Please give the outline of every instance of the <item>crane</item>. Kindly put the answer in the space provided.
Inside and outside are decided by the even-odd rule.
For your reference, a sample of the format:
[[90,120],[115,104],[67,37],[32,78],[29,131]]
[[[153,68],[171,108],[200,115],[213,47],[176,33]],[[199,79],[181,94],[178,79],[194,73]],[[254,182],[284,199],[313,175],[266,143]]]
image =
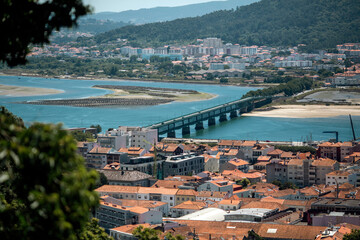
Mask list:
[[335,133],[336,139],[335,139],[337,143],[338,141],[338,131],[323,131],[323,133]]

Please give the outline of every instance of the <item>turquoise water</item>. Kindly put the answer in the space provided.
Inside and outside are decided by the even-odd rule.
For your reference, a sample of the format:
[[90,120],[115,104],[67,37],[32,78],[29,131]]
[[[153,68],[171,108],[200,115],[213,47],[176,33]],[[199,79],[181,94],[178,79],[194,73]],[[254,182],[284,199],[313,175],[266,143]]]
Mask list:
[[[22,97],[0,96],[0,105],[4,105],[15,114],[23,118],[27,125],[36,121],[50,123],[63,123],[65,127],[87,127],[93,124],[100,124],[103,129],[114,128],[121,125],[134,126],[145,126],[213,106],[241,98],[243,94],[256,88],[244,87],[226,86],[194,84],[167,83],[132,81],[111,81],[50,79],[29,77],[0,76],[0,84],[58,89],[66,92],[58,94],[41,96]],[[323,131],[339,131],[339,138],[344,141],[352,138],[348,115],[332,118],[315,118],[305,119],[283,118],[249,117],[241,117],[209,127],[201,131],[195,132],[192,127],[190,137],[218,139],[239,139],[299,141],[306,141],[311,135],[313,140],[326,140],[335,136],[328,134],[324,134]],[[45,99],[83,98],[93,96],[101,96],[111,91],[91,88],[95,84],[129,85],[189,89],[216,94],[216,98],[209,100],[194,102],[174,102],[167,104],[152,106],[126,107],[99,107],[95,108],[85,107],[55,106],[20,104],[16,102]],[[355,128],[360,126],[360,117],[353,116]],[[176,136],[181,137],[179,131]]]

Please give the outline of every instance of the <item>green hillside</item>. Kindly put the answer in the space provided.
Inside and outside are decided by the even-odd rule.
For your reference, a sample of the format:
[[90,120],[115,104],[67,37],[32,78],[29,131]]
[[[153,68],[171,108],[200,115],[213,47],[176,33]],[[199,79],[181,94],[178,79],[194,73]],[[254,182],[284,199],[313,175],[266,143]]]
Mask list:
[[161,23],[154,23],[137,26],[128,26],[98,35],[94,38],[98,43],[111,41],[120,38],[126,38],[135,46],[145,47],[162,45],[168,43],[190,43],[198,38],[213,37],[220,37],[226,42],[250,45],[260,45],[283,46],[302,44],[307,44],[310,49],[331,48],[340,43],[360,41],[360,0],[263,0],[262,1],[238,8],[234,10],[217,11],[200,17],[179,19]]

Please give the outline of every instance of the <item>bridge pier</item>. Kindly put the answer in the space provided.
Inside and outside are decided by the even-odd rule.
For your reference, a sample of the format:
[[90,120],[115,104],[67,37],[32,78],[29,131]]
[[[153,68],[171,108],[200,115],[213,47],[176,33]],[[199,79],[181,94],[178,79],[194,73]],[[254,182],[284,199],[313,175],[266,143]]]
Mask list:
[[188,126],[186,126],[182,128],[182,136],[190,134],[190,127]]
[[223,115],[220,115],[219,121],[222,122],[227,121],[227,115],[225,114],[221,114]]
[[235,110],[236,111],[231,111],[230,114],[230,118],[234,118],[238,117],[237,111]]
[[204,129],[203,123],[204,122],[200,121],[196,123],[195,130],[200,130]]
[[176,134],[175,131],[171,131],[167,133],[167,137],[170,138],[176,138]]
[[212,126],[216,124],[216,122],[215,118],[209,118],[208,121],[208,126]]
[[240,114],[243,113],[247,113],[247,107],[244,107],[240,109]]
[[249,106],[248,105],[247,112],[251,112],[254,108],[254,104],[253,104]]

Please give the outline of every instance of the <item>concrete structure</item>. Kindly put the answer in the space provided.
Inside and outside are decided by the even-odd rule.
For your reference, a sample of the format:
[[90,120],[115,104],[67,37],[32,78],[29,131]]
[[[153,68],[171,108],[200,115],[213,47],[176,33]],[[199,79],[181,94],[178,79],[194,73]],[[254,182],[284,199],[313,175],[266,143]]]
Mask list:
[[142,127],[136,127],[120,126],[118,129],[110,131],[110,133],[114,131],[120,132],[120,135],[124,135],[128,137],[128,142],[127,147],[138,147],[146,149],[148,152],[152,145],[152,144],[156,144],[158,139],[157,136],[157,130],[155,129],[146,128]]
[[248,208],[244,209],[240,209],[236,211],[229,213],[225,215],[225,221],[236,221],[255,222],[261,222],[266,218],[276,214],[280,210],[276,209],[275,209],[255,208]]
[[94,147],[96,143],[92,142],[77,142],[77,151],[75,151],[86,159],[88,152],[90,152]]
[[175,205],[178,205],[186,201],[192,201],[192,202],[196,201],[197,191],[196,191],[192,189],[179,189],[176,194],[176,195]]
[[198,191],[208,191],[215,192],[213,191],[223,192],[231,194],[233,193],[233,184],[235,184],[234,182],[225,180],[217,180],[215,181],[210,181],[206,182],[198,187]]
[[99,221],[100,226],[106,229],[117,227],[122,225],[143,223],[158,224],[162,223],[162,213],[158,211],[149,210],[145,208],[139,207],[133,207],[127,208],[117,204],[105,202],[101,202],[99,207],[95,212],[95,216]]
[[172,175],[181,175],[196,174],[201,172],[204,171],[204,157],[202,156],[197,156],[193,154],[183,154],[185,155],[180,155],[172,156],[168,157],[164,163],[163,164],[163,176],[166,177]]
[[102,147],[104,147],[113,148],[117,150],[121,148],[125,148],[128,146],[129,136],[125,134],[123,135],[121,131],[113,130],[111,131],[106,131],[106,133],[104,134],[98,134],[97,139],[98,144]]
[[343,223],[348,223],[360,226],[360,216],[358,215],[346,214],[343,212],[331,212],[328,214],[320,214],[312,217],[312,226],[322,226],[337,225]]
[[215,118],[219,116],[219,121],[227,121],[227,113],[234,117],[238,116],[241,113],[251,111],[253,108],[262,106],[272,101],[272,97],[250,97],[248,98],[242,99],[223,104],[196,112],[172,119],[162,122],[147,126],[146,129],[157,129],[159,135],[165,134],[167,133],[168,137],[175,137],[175,130],[182,128],[183,134],[190,134],[190,125],[196,125],[196,130],[203,129],[203,121],[208,121],[208,125],[215,125]]
[[152,178],[152,176],[142,172],[136,171],[111,170],[100,170],[99,172],[103,173],[106,177],[109,185],[113,185],[132,186],[138,186],[149,187],[150,183],[150,178]]
[[181,217],[185,215],[193,213],[198,211],[207,207],[207,203],[203,202],[187,201],[184,202],[171,208],[170,213],[172,218],[176,218]]
[[101,169],[105,167],[108,163],[107,158],[108,160],[107,154],[114,153],[118,152],[116,150],[112,148],[95,147],[87,154],[86,159],[86,163],[87,167],[98,169]]
[[171,207],[175,206],[175,196],[178,190],[178,189],[155,188],[153,188],[139,187],[137,194],[137,199],[140,200],[145,200],[160,201],[168,203],[169,207]]
[[315,184],[326,184],[326,174],[334,171],[339,169],[339,164],[337,161],[330,159],[325,159],[321,158],[316,160],[310,159],[292,159],[288,162],[284,161],[279,161],[271,160],[272,162],[266,165],[266,178],[267,182],[272,182],[276,180],[283,182],[290,182],[295,184],[301,187],[307,186]]
[[[129,158],[121,162],[120,170],[133,171],[138,171],[149,174],[149,175],[153,175],[153,171],[155,162],[154,163],[154,158],[150,156],[142,156],[144,157],[139,157]],[[156,162],[157,166],[157,171],[159,175],[162,170],[162,167],[161,167],[164,160],[159,160],[159,158]]]
[[[339,186],[345,183],[349,183],[355,185],[356,183],[356,178],[356,174],[349,171],[342,171],[338,170],[326,174],[326,185],[339,185]],[[355,175],[355,176],[351,176],[354,175]]]
[[188,220],[207,221],[224,221],[225,217],[224,217],[227,213],[226,211],[218,208],[205,208],[203,209],[178,218],[180,220]]
[[204,47],[221,48],[223,47],[223,44],[221,39],[219,38],[206,38],[205,40],[204,38],[203,45]]

